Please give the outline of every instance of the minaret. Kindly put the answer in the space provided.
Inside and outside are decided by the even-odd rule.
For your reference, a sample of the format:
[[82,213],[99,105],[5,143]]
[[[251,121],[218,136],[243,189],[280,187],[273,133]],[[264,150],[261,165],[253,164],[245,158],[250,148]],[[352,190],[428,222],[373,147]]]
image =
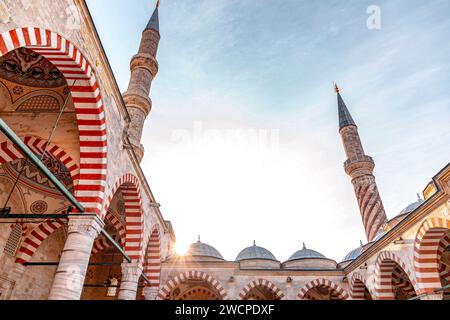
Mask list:
[[123,96],[131,121],[128,131],[130,141],[140,162],[143,160],[144,149],[141,143],[142,132],[145,120],[152,108],[152,102],[149,95],[152,82],[158,71],[158,64],[156,57],[160,37],[159,28],[159,19],[158,14],[159,0],[157,1],[156,7],[146,27],[143,32],[139,49],[137,54],[132,58],[130,66],[131,70],[131,76],[128,88]]
[[337,94],[339,117],[339,131],[347,158],[344,164],[345,171],[351,178],[354,188],[367,238],[369,242],[373,240],[386,223],[387,219],[374,177],[373,172],[375,165],[373,159],[365,154],[358,132],[358,129],[340,94],[339,88],[335,84],[335,89]]

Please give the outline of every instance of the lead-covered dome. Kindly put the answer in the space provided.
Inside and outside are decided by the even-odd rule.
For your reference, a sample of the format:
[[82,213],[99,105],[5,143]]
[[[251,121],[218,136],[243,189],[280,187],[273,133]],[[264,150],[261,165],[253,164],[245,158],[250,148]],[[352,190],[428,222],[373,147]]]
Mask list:
[[217,259],[224,260],[224,259],[220,252],[212,246],[205,243],[201,243],[200,239],[195,243],[191,244],[187,252],[186,256],[198,257],[213,258]]
[[346,255],[342,261],[343,262],[352,261],[359,257],[361,255],[362,251],[362,246],[359,247],[351,251]]
[[289,261],[304,259],[324,258],[326,258],[324,255],[314,250],[306,248],[306,246],[307,245],[303,244],[303,248],[300,250],[294,253],[288,260]]
[[268,260],[277,261],[277,260],[273,254],[268,250],[262,247],[257,246],[255,242],[254,245],[246,248],[241,251],[236,258],[235,261],[252,260]]
[[283,263],[282,267],[285,269],[335,269],[337,265],[335,261],[326,257],[322,254],[317,251],[310,249],[309,250],[303,242],[303,248],[295,252],[287,261]]
[[412,203],[405,207],[398,215],[399,216],[406,214],[411,212],[421,205],[424,201],[424,200],[420,198],[420,196],[419,195],[418,201]]

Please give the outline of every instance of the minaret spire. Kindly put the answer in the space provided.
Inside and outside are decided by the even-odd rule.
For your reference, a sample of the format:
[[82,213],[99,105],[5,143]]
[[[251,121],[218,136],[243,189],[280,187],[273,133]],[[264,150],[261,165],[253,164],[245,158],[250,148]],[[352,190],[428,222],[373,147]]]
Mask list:
[[146,27],[146,29],[152,29],[158,32],[159,32],[159,11],[160,1],[158,0],[156,4],[156,6],[150,19]]
[[145,120],[152,108],[152,102],[149,96],[152,82],[158,71],[158,63],[156,59],[157,52],[160,39],[159,26],[159,15],[158,11],[159,5],[159,0],[147,25],[142,33],[141,41],[138,52],[132,59],[130,67],[131,71],[131,75],[129,85],[127,90],[123,96],[131,121],[129,125],[128,133],[129,139],[136,154],[141,162],[144,154],[144,149],[141,143],[142,132]]
[[339,87],[335,83],[335,90],[337,94],[338,105],[339,125],[339,129],[341,129],[346,126],[351,125],[356,125],[346,105],[341,96]]
[[339,116],[339,131],[347,158],[344,164],[345,171],[350,176],[354,188],[367,238],[369,242],[373,240],[386,223],[387,219],[382,201],[380,197],[373,173],[375,165],[373,159],[365,154],[360,138],[357,127],[348,109],[341,96],[339,87],[335,84],[335,90],[337,95]]

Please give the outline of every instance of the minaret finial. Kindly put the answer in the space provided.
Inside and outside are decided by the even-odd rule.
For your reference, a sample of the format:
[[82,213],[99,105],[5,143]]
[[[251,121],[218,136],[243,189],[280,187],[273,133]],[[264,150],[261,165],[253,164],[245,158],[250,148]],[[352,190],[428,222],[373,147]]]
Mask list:
[[160,0],[157,0],[156,7],[157,8],[159,8],[160,4]]
[[338,86],[335,82],[333,82],[334,88],[336,93],[340,93],[340,90]]

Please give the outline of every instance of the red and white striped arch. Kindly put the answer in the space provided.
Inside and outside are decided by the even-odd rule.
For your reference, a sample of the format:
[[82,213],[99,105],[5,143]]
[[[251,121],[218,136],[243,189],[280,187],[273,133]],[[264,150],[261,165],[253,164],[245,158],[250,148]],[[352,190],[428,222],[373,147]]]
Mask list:
[[397,288],[404,292],[405,293],[407,297],[411,298],[416,296],[415,290],[414,289],[410,281],[402,277],[402,272],[399,272],[398,267],[393,269],[395,270],[394,271],[392,277],[392,285]]
[[308,292],[312,289],[316,287],[325,287],[329,289],[341,300],[347,300],[349,297],[348,293],[341,287],[337,284],[330,280],[328,279],[320,278],[311,281],[301,288],[299,293],[297,297],[298,300],[302,300]]
[[[75,189],[75,196],[85,208],[87,213],[94,213],[100,215],[102,210],[102,204],[104,196],[107,164],[107,134],[104,108],[98,82],[89,63],[82,53],[71,42],[55,32],[40,28],[26,27],[11,30],[0,34],[0,57],[13,50],[20,47],[26,47],[33,50],[46,58],[57,67],[67,80],[72,96],[75,108],[79,133],[80,147],[80,169],[78,183]],[[76,80],[75,86],[71,84]]]
[[[125,228],[119,220],[114,215],[111,211],[108,211],[105,220],[110,222],[112,226],[116,229],[117,232],[119,237],[119,241],[118,241],[123,247],[125,243],[125,236],[126,232]],[[91,252],[91,256],[106,249],[112,246],[111,244],[103,235],[99,235],[95,241],[94,242],[93,247]]]
[[125,207],[125,251],[134,262],[143,262],[143,257],[144,223],[139,180],[132,174],[126,174],[119,178],[112,189],[108,193],[104,210],[106,212],[116,192],[120,189],[123,196]]
[[424,221],[419,229],[415,239],[414,254],[414,267],[417,279],[418,289],[418,294],[431,293],[436,289],[441,288],[441,284],[439,272],[440,266],[440,258],[443,251],[446,247],[444,246],[446,242],[448,247],[448,240],[445,240],[445,236],[450,232],[450,220],[436,217]]
[[254,288],[261,287],[267,289],[274,294],[277,298],[277,300],[281,300],[283,299],[285,295],[284,294],[276,285],[269,281],[265,279],[258,279],[252,281],[243,288],[239,294],[238,297],[239,300],[243,300],[246,299],[247,294]]
[[146,255],[143,266],[143,271],[147,278],[150,280],[151,284],[150,286],[159,288],[160,284],[161,262],[161,253],[160,232],[159,227],[157,224],[152,231],[148,242]]
[[365,298],[365,293],[366,289],[369,291],[365,284],[366,282],[364,278],[359,272],[355,272],[352,276],[350,286],[350,290],[351,298],[354,300],[364,300]]
[[172,279],[168,281],[166,285],[162,288],[160,290],[157,296],[156,300],[165,300],[169,299],[171,291],[176,288],[179,284],[184,283],[190,279],[195,280],[201,280],[208,284],[212,287],[216,289],[219,295],[222,300],[227,300],[228,296],[226,292],[220,282],[208,274],[204,272],[198,271],[187,271],[176,276]]
[[400,267],[408,277],[411,284],[415,291],[417,291],[416,285],[416,281],[413,274],[406,265],[397,255],[392,252],[388,251],[383,251],[379,253],[375,267],[375,291],[376,299],[381,300],[391,300],[395,299],[394,291],[393,286],[394,270],[396,266]]
[[[21,263],[28,262],[39,247],[41,243],[57,229],[62,225],[60,222],[44,222],[35,227],[30,233],[26,235],[18,251],[16,258],[16,262]],[[79,168],[75,161],[61,148],[54,144],[50,143],[46,151],[66,166],[70,173],[75,187],[79,181]],[[0,143],[0,164],[1,164],[23,158],[24,156],[21,152],[10,140]],[[26,136],[22,141],[36,154],[42,154],[47,142],[39,137]]]
[[45,222],[40,224],[31,231],[23,240],[16,256],[15,262],[18,263],[23,264],[30,261],[32,257],[44,240],[48,238],[51,234],[63,225],[61,222],[56,221],[52,222]]
[[[58,146],[54,144],[50,143],[46,151],[59,161],[66,166],[72,178],[74,186],[78,185],[79,179],[79,168],[76,162],[63,149]],[[24,158],[24,156],[22,153],[11,141],[8,140],[0,143],[0,165],[8,162]],[[47,143],[47,141],[38,137],[31,136],[27,136],[23,138],[23,142],[29,147],[32,152],[38,155],[42,154]]]

